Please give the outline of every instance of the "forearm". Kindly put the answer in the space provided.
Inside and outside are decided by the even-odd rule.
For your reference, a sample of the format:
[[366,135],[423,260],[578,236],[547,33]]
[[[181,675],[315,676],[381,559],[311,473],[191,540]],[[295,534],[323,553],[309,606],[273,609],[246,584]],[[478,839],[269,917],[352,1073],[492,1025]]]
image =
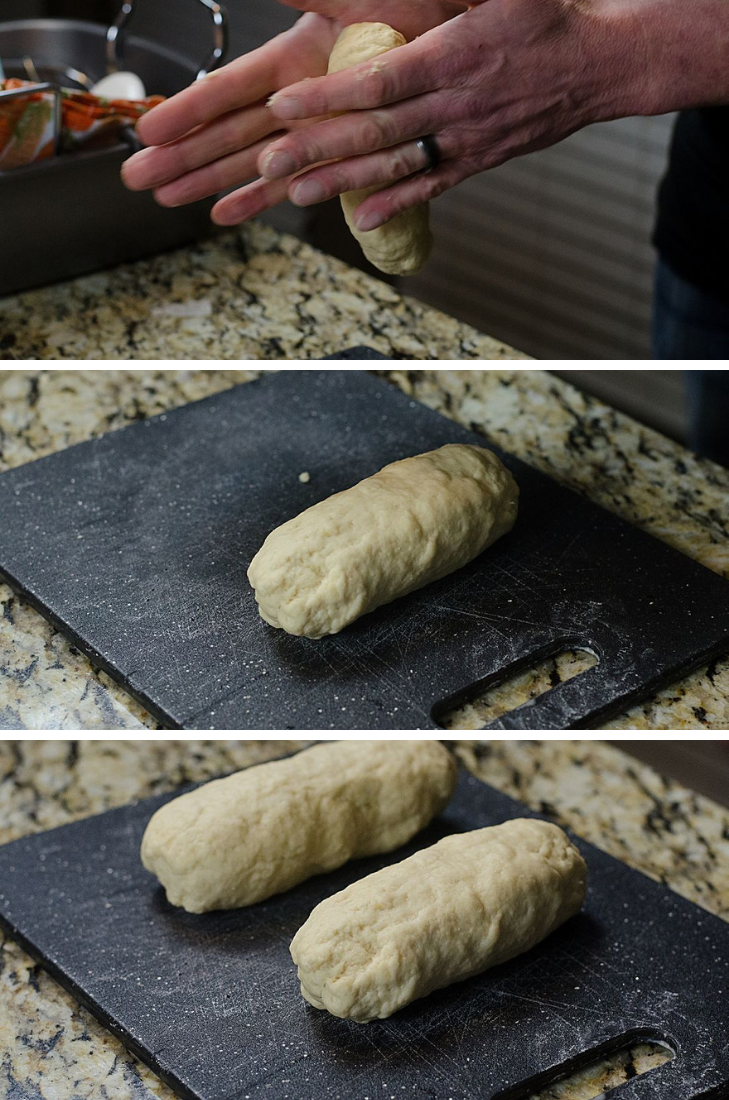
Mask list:
[[595,91],[592,109],[593,121],[635,115],[653,115],[686,108],[729,103],[729,0],[596,0],[588,6],[577,0],[579,14],[594,74]]

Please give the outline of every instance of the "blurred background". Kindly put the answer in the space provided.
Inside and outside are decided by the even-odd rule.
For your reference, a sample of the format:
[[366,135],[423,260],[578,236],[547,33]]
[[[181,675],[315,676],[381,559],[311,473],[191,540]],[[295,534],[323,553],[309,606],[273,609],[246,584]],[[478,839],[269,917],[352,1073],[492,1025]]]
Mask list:
[[626,741],[613,742],[617,748],[648,764],[661,774],[669,777],[729,808],[729,741],[702,741],[690,739],[678,741]]
[[671,370],[654,369],[612,370],[589,369],[585,370],[565,370],[553,372],[573,385],[675,440],[686,444],[688,424],[684,371],[675,369]]
[[[653,256],[650,240],[656,187],[664,168],[672,117],[626,119],[590,127],[549,150],[526,156],[461,184],[434,203],[432,218],[438,247],[425,270],[405,283],[405,291],[539,358],[649,359],[649,327]],[[209,33],[209,16],[195,0],[138,0],[133,30],[179,49],[192,58],[202,57]],[[337,201],[307,213],[286,205],[266,216],[266,220],[367,271],[359,249],[344,232]],[[291,24],[297,14],[272,0],[226,0],[232,29],[231,56],[251,50]],[[110,21],[121,0],[2,0],[2,20],[56,15]]]

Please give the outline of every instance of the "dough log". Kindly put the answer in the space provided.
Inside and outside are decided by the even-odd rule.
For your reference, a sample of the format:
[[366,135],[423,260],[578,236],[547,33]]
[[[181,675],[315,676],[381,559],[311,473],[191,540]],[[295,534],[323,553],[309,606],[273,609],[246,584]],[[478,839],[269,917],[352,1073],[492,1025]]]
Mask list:
[[[372,264],[385,273],[400,275],[413,274],[423,266],[431,252],[433,241],[429,226],[429,209],[426,203],[400,213],[383,226],[363,233],[356,228],[353,216],[356,209],[365,198],[388,185],[384,184],[341,194],[340,198],[346,221],[353,235]],[[336,42],[329,59],[328,72],[332,73],[349,68],[383,54],[393,48],[406,44],[406,38],[385,23],[354,23],[343,30]]]
[[166,804],[153,815],[144,834],[141,850],[142,862],[164,885],[170,903],[195,913],[250,905],[290,888],[313,875],[334,869],[351,859],[391,851],[410,839],[447,805],[456,784],[456,767],[452,757],[438,741],[355,741],[328,743],[309,748],[289,759],[259,765],[209,783]]
[[377,474],[313,506],[271,532],[250,564],[247,577],[254,589],[261,616],[269,624],[296,635],[318,638],[337,633],[360,616],[463,567],[513,526],[517,512],[518,489],[510,473],[493,452],[472,445],[454,444],[388,465]]
[[315,1007],[361,1023],[389,1016],[412,1001],[506,961],[534,946],[580,909],[584,899],[586,867],[582,857],[559,827],[543,821],[516,819],[501,825],[449,837],[405,860],[358,881],[318,905],[291,942],[291,955],[297,966],[303,997]]

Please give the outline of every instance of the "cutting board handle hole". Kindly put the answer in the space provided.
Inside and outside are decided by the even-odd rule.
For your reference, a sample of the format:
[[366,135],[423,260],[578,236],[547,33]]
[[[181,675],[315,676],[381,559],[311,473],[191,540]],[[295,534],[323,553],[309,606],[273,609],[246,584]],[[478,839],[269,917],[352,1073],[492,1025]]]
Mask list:
[[432,716],[435,723],[443,729],[478,730],[508,713],[543,696],[559,685],[585,673],[599,664],[599,656],[593,647],[583,641],[562,638],[518,659],[505,668],[465,687],[433,708]]
[[[665,1036],[649,1029],[631,1031],[597,1047],[582,1053],[562,1064],[498,1093],[491,1100],[556,1100],[557,1097],[579,1095],[582,1100],[605,1097],[633,1078],[653,1072],[676,1057],[676,1046]],[[619,1100],[619,1092],[614,1099]]]

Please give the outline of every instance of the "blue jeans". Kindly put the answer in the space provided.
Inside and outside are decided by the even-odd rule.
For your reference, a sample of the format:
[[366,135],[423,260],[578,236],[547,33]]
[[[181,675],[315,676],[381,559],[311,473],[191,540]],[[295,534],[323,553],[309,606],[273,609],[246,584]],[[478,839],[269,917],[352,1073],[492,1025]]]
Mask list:
[[[677,276],[666,264],[659,260],[656,271],[653,313],[653,358],[661,360],[729,360],[729,307]],[[689,446],[698,453],[729,467],[729,370],[697,370],[685,370],[689,420]]]
[[721,370],[708,371],[692,370],[685,372],[689,419],[689,445],[692,450],[729,468],[729,371]]
[[663,360],[680,359],[729,360],[729,306],[679,277],[660,258],[657,263],[654,290],[652,338],[654,359]]

